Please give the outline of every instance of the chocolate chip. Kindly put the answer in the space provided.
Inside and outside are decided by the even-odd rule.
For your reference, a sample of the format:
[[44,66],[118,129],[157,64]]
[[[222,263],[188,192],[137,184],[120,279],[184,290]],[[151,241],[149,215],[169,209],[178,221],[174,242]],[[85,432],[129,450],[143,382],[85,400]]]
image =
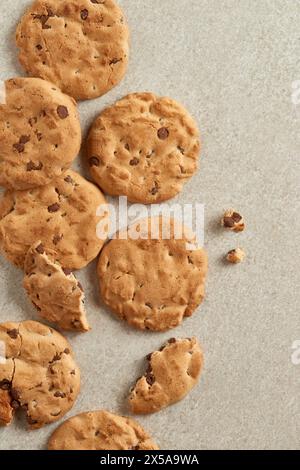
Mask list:
[[86,20],[88,16],[88,11],[87,9],[83,9],[82,11],[81,9],[80,15],[82,20]]
[[64,351],[65,354],[69,355],[70,353],[70,349],[68,348],[67,347]]
[[17,153],[21,153],[24,152],[25,146],[24,148],[24,144],[20,143],[15,143],[17,144],[13,144],[13,148],[14,148],[19,152]]
[[161,128],[160,128],[157,133],[158,137],[160,140],[164,140],[168,138],[169,136],[169,130],[165,127]]
[[37,171],[42,169],[43,167],[43,165],[40,161],[39,164],[35,164],[33,161],[29,161],[26,166],[26,170],[29,171]]
[[28,121],[29,124],[32,128],[33,126],[33,125],[37,123],[37,117],[31,117]]
[[38,44],[37,43],[36,47],[39,51],[43,49],[42,45]]
[[176,343],[176,338],[171,338],[168,340],[168,344],[169,343],[171,344]]
[[145,377],[146,377],[146,380],[147,382],[150,386],[154,384],[155,380],[155,378],[152,373],[148,373]]
[[52,213],[56,212],[60,209],[60,205],[57,203],[55,203],[49,206],[48,207],[48,212]]
[[158,184],[159,183],[155,182],[155,186],[150,190],[152,191],[150,191],[152,195],[156,195],[158,192],[159,191]]
[[233,217],[224,217],[224,226],[228,228],[230,228],[234,227],[235,223],[235,221],[231,218]]
[[62,268],[62,269],[64,273],[64,274],[68,276],[68,275],[72,274],[72,270],[67,268]]
[[5,390],[9,390],[11,386],[11,382],[10,381],[6,379],[2,379],[0,382],[0,389]]
[[64,178],[64,181],[71,184],[74,184],[74,180],[72,179],[70,175],[68,175],[68,176]]
[[30,141],[30,136],[28,135],[22,135],[19,140],[20,145],[21,144],[25,144]]
[[135,166],[139,164],[139,160],[136,158],[135,158],[131,160],[130,163],[131,166]]
[[148,302],[144,304],[146,305],[146,306],[151,309],[153,308],[153,305],[150,303]]
[[63,119],[67,118],[69,115],[69,114],[68,110],[66,106],[59,105],[57,108],[57,113],[60,118]]
[[63,237],[63,235],[55,235],[53,238],[53,244],[56,245],[60,242]]
[[118,64],[117,63],[122,61],[122,59],[115,58],[111,60],[109,64],[112,65]]
[[54,393],[54,397],[65,398],[66,394],[63,392],[57,391]]
[[7,330],[7,334],[13,339],[16,339],[18,336],[18,330],[16,329],[9,329],[11,330]]
[[150,361],[152,357],[152,354],[154,353],[151,353],[147,355],[146,358],[149,362]]
[[36,135],[39,142],[42,138],[42,133],[38,132],[37,131]]
[[61,359],[61,355],[63,354],[59,353],[56,353],[53,358],[51,362],[52,362],[52,363],[57,361]]
[[240,222],[242,220],[242,216],[239,214],[235,212],[234,212],[231,217],[234,221],[236,223]]
[[72,375],[76,375],[76,371],[74,370],[73,370],[69,373]]
[[36,247],[36,251],[40,254],[43,254],[45,252],[43,244],[41,244]]
[[89,159],[89,164],[92,168],[92,166],[96,166],[99,167],[100,163],[99,159],[96,157],[94,156]]
[[130,149],[129,145],[127,142],[125,145],[125,148],[128,152]]

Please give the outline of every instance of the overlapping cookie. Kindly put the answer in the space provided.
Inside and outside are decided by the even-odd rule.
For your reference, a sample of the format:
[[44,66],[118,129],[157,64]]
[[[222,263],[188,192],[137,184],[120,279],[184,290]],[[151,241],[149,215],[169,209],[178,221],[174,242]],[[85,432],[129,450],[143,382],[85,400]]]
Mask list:
[[173,338],[159,350],[148,355],[148,368],[145,375],[139,379],[131,391],[129,398],[129,405],[132,412],[139,414],[145,414],[157,412],[166,407],[183,399],[197,383],[203,366],[203,355],[199,344],[196,338],[186,339],[177,339]]
[[[207,257],[205,251],[199,247],[192,248],[193,236],[179,224],[182,229],[182,234],[176,233],[174,220],[166,220],[153,218],[139,221],[132,227],[120,233],[104,247],[99,258],[98,271],[100,291],[104,301],[116,315],[138,329],[160,331],[177,327],[185,317],[191,316],[194,311],[201,303],[204,297],[204,288],[207,269]],[[170,227],[168,237],[164,238],[164,228]],[[159,231],[153,235],[153,230],[159,221]],[[165,225],[161,226],[162,220]]]
[[158,448],[149,435],[137,422],[132,419],[114,414],[104,410],[98,411],[82,413],[69,419],[56,429],[48,441],[48,450],[157,450]]
[[54,83],[66,93],[78,100],[95,98],[106,93],[121,81],[127,69],[129,50],[129,30],[123,13],[114,0],[47,0],[35,0],[23,17],[18,26],[16,36],[16,43],[20,50],[19,59],[26,72],[33,76],[41,77]]
[[81,138],[81,131],[78,112],[74,100],[61,92],[58,88],[51,83],[37,78],[13,78],[5,82],[5,101],[0,106],[0,185],[10,189],[15,189],[19,190],[28,189],[47,184],[54,178],[58,177],[68,169],[80,150]]
[[46,253],[44,246],[39,240],[29,250],[26,256],[24,269],[25,273],[23,284],[31,301],[38,311],[40,317],[54,323],[59,327],[66,330],[71,330],[84,332],[89,330],[84,304],[84,294],[82,286],[71,271],[62,267],[50,254]]
[[15,410],[22,409],[26,414],[28,424],[31,429],[37,429],[46,424],[59,420],[73,405],[80,390],[80,371],[74,359],[70,345],[64,337],[54,330],[40,323],[31,321],[25,321],[18,323],[10,322],[0,324],[0,339],[5,345],[6,362],[0,365],[0,423],[7,425],[11,423]]
[[135,93],[127,96],[102,112],[93,125],[90,131],[87,142],[87,157],[91,175],[104,192],[113,196],[126,195],[130,201],[148,204],[160,202],[172,198],[181,191],[185,182],[196,172],[200,148],[199,133],[195,122],[183,107],[171,99],[158,97],[151,93]]
[[[83,268],[99,254],[105,240],[98,237],[96,232],[97,224],[102,221],[105,227],[104,221],[108,216],[108,212],[105,212],[105,200],[100,190],[77,173],[70,170],[44,187],[31,190],[17,191],[7,191],[0,200],[0,250],[10,262],[23,269],[26,255],[30,247],[38,240],[42,242],[46,251],[53,255],[62,267],[73,270]],[[99,207],[104,208],[98,217],[97,213]]]

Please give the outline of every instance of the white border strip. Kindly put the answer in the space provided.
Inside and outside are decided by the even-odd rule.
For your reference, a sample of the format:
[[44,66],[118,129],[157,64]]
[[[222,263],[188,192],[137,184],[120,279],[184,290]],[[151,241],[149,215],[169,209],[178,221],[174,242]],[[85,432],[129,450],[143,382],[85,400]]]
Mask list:
[[4,341],[0,341],[0,364],[2,364],[2,365],[6,363],[5,345]]
[[5,81],[1,80],[0,81],[0,105],[6,104],[6,85]]

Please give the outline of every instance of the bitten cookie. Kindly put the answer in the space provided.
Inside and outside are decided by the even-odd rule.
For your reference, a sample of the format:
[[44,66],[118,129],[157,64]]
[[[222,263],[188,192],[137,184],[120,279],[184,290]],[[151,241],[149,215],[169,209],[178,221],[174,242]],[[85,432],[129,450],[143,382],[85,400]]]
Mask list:
[[121,81],[127,69],[129,49],[129,30],[122,11],[113,0],[36,0],[23,16],[18,26],[16,34],[16,43],[20,50],[19,59],[26,72],[32,76],[37,76],[53,82],[66,93],[78,100],[95,98],[106,93]]
[[[46,186],[32,190],[20,191],[7,191],[0,200],[0,250],[10,262],[23,269],[26,255],[29,249],[37,240],[41,240],[47,252],[55,254],[55,258],[64,268],[73,269],[81,269],[96,257],[104,244],[104,240],[99,238],[96,232],[97,224],[108,220],[108,211],[105,213],[106,202],[100,190],[77,173],[70,170],[60,177],[54,180]],[[98,216],[96,212],[100,205],[103,209],[103,213]]]
[[[204,297],[204,288],[207,269],[207,257],[204,249],[190,246],[191,238],[186,233],[178,234],[179,239],[175,236],[173,220],[166,222],[168,227],[171,221],[171,226],[169,239],[164,239],[165,234],[160,229],[156,235],[157,239],[151,239],[151,233],[157,222],[155,218],[142,220],[136,223],[136,231],[141,237],[136,239],[131,227],[116,236],[120,238],[111,240],[104,248],[99,258],[98,271],[100,291],[104,301],[121,319],[125,320],[131,325],[140,329],[159,331],[170,329],[179,325],[185,317],[191,316],[194,311],[200,304]],[[140,238],[146,235],[147,239]]]
[[135,420],[126,417],[120,416],[104,411],[98,411],[82,413],[69,419],[56,429],[48,441],[48,450],[157,450],[158,448],[149,435]]
[[171,338],[169,342],[159,350],[147,356],[148,362],[148,368],[146,374],[138,380],[131,392],[129,398],[129,404],[132,412],[138,414],[145,414],[157,412],[166,407],[183,399],[197,383],[203,366],[203,355],[199,344],[196,338],[188,339],[179,339]]
[[51,83],[37,78],[16,78],[5,81],[6,96],[5,104],[0,104],[0,185],[10,189],[22,190],[45,185],[68,169],[80,150],[81,138],[81,129],[76,104],[74,100],[61,92],[58,88]]
[[80,390],[80,371],[74,359],[70,345],[64,337],[54,330],[40,323],[31,321],[16,323],[10,322],[0,324],[0,340],[4,342],[6,351],[6,364],[0,364],[0,424],[10,424],[15,410],[19,408],[23,409],[26,413],[28,424],[31,429],[37,429],[44,425],[61,419],[72,407]]
[[129,95],[103,111],[94,123],[90,131],[87,142],[87,157],[91,175],[104,192],[113,196],[123,195],[128,197],[129,201],[150,204],[170,199],[180,192],[184,184],[196,172],[200,148],[199,135],[196,124],[184,108],[176,102],[168,98],[161,98],[149,93],[138,93]]
[[54,323],[59,327],[66,330],[72,330],[84,332],[89,330],[89,326],[86,317],[86,313],[84,307],[84,293],[81,285],[70,270],[62,267],[59,263],[54,261],[53,257],[46,253],[42,244],[39,240],[29,250],[26,256],[25,263],[25,275],[23,285],[26,290],[29,297],[33,304],[39,312],[39,316],[49,321]]

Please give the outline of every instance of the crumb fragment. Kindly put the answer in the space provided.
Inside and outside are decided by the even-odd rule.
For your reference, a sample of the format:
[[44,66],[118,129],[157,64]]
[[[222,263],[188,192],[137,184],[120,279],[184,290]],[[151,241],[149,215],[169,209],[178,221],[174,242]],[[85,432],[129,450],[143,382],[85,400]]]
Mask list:
[[221,224],[225,229],[236,232],[241,232],[245,230],[245,222],[243,216],[233,209],[228,209],[224,214],[221,221]]
[[227,261],[233,264],[238,264],[244,261],[245,257],[246,256],[244,251],[240,248],[236,248],[228,252],[227,256],[226,257]]

